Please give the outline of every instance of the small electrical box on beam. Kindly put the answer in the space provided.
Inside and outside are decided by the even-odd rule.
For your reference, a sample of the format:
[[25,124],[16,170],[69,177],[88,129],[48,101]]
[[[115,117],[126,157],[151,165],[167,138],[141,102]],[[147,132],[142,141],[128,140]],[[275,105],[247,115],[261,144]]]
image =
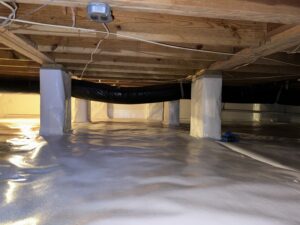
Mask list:
[[107,3],[93,2],[92,2],[88,4],[87,9],[88,17],[92,20],[96,22],[103,23],[108,23],[112,21],[113,21],[113,17],[112,13],[111,8]]

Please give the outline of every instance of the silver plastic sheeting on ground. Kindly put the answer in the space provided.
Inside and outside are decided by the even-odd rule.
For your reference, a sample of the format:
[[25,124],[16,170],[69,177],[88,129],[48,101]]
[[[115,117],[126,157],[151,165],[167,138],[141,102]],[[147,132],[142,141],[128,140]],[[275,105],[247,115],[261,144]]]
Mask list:
[[[69,135],[44,139],[38,136],[35,121],[15,120],[2,121],[0,128],[0,223],[18,225],[59,224],[87,224],[91,225],[104,224],[130,225],[153,224],[173,225],[192,224],[257,224],[300,224],[300,181],[298,172],[276,168],[234,152],[210,140],[197,140],[189,136],[188,130],[163,128],[159,125],[135,123],[103,123],[79,126]],[[261,143],[259,148],[265,149]],[[280,143],[283,149],[285,143]]]

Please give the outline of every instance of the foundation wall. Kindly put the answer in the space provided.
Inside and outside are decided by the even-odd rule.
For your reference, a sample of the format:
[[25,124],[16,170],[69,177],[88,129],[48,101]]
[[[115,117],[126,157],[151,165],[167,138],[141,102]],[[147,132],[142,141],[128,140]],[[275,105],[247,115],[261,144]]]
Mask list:
[[[251,122],[270,123],[274,122],[293,123],[300,123],[300,107],[296,106],[271,105],[255,104],[240,104],[224,103],[222,109],[222,122],[226,123],[237,122]],[[40,96],[36,94],[14,94],[0,93],[0,118],[11,117],[38,117],[40,109]],[[112,119],[147,119],[149,112],[149,104],[128,105],[116,104],[110,104],[98,102],[91,102],[91,117],[93,122],[104,120],[109,118]],[[191,114],[190,105],[191,100],[180,100],[180,123],[189,123]],[[74,112],[75,99],[72,97],[72,111]],[[74,118],[74,113],[72,114],[72,118]]]

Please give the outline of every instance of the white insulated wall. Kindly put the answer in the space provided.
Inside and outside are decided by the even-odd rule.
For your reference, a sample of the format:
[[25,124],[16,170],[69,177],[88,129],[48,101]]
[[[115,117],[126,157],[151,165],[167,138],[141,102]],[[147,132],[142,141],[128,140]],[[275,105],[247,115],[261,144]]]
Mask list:
[[135,104],[131,105],[119,104],[108,104],[108,114],[109,118],[113,119],[147,119],[147,111],[148,113],[147,105],[145,104]]
[[36,116],[37,117],[40,113],[40,96],[37,94],[16,94],[0,93],[0,117],[12,117],[16,115]]
[[[283,122],[300,123],[300,107],[292,106],[249,104],[235,104],[228,103],[223,104],[222,117],[222,122],[267,122]],[[16,94],[0,93],[0,118],[19,116],[31,116],[38,117],[40,113],[40,96],[37,94]],[[93,122],[101,121],[108,119],[109,114],[113,120],[115,118],[128,119],[147,119],[149,112],[149,104],[127,105],[117,105],[98,102],[91,102],[91,117]],[[180,119],[181,123],[189,123],[191,113],[190,108],[191,100],[180,100]],[[72,118],[74,115],[75,99],[72,97]],[[163,113],[158,110],[156,113],[156,121],[163,117],[159,114]],[[113,107],[108,107],[108,105],[113,105]]]
[[[25,117],[29,116],[38,117],[40,114],[40,94],[16,94],[0,93],[0,117],[4,117],[25,116]],[[124,119],[147,119],[148,115],[148,110],[149,104],[125,105],[119,104],[110,104],[99,102],[95,102],[91,101],[91,115],[92,121],[99,121],[104,120],[109,118]],[[72,98],[71,104],[72,106],[72,117],[74,120],[75,110],[75,98]]]
[[109,118],[108,115],[108,105],[107,103],[99,102],[92,101],[90,105],[91,109],[90,110],[90,116],[91,116],[90,120],[93,122],[101,121],[106,120]]
[[133,104],[129,105],[123,104],[107,104],[107,106],[108,118],[113,119],[132,119],[143,120],[158,121],[162,121],[163,115],[163,103],[153,103],[149,104]]
[[275,122],[290,123],[300,123],[300,107],[291,106],[263,104],[237,104],[227,103],[223,104],[222,121],[227,122],[246,122],[271,123]]
[[[265,104],[244,104],[226,103],[222,105],[222,122],[247,122],[270,123],[275,122],[296,123],[300,123],[300,107],[298,106],[271,105]],[[190,109],[191,100],[181,100],[180,105],[180,117],[181,123],[189,123],[191,114]]]
[[[91,120],[94,122],[105,120],[110,118],[113,119],[147,119],[149,115],[150,105],[152,106],[155,104],[140,104],[132,105],[114,104],[110,104],[99,102],[91,101]],[[35,117],[39,117],[40,113],[40,94],[20,94],[0,93],[0,118],[9,117],[22,116],[26,117],[30,116]],[[155,113],[152,116],[152,120],[162,120],[162,110],[156,109],[151,113]],[[71,104],[72,112],[72,119],[74,122],[75,110],[75,98],[72,98]]]

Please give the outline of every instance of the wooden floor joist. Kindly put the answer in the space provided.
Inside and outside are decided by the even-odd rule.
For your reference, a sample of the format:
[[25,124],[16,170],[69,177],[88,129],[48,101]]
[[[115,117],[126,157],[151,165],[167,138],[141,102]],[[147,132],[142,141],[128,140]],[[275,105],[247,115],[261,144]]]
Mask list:
[[[116,33],[120,35],[128,35],[154,41],[162,42],[177,43],[177,44],[188,43],[192,44],[199,43],[203,45],[214,45],[217,43],[224,46],[237,46],[241,47],[258,46],[264,40],[267,29],[266,23],[260,23],[248,21],[227,21],[225,25],[223,20],[218,19],[198,18],[186,16],[160,15],[158,18],[155,13],[130,12],[126,11],[114,10],[114,14],[115,20],[107,25],[112,33]],[[30,25],[19,23],[15,23],[10,26],[12,31],[17,34],[36,35],[48,35],[50,31],[52,36],[66,37],[99,38],[106,36],[96,32],[78,31],[72,28],[49,27],[40,25]],[[18,14],[20,18],[26,18],[26,20],[37,21],[48,24],[59,24],[68,26],[72,23],[71,19],[72,15],[69,9],[66,14],[60,13],[62,7],[54,6],[48,6],[27,17],[28,11],[33,11],[38,6],[34,5],[27,6],[21,5],[18,9]],[[99,24],[91,21],[86,16],[86,8],[77,9],[76,27],[88,27],[93,30],[105,30]],[[121,36],[110,35],[110,39],[122,39]],[[2,15],[5,16],[4,12]]]
[[250,65],[237,69],[233,71],[244,73],[250,73],[255,74],[255,73],[259,74],[262,73],[267,74],[271,74],[276,75],[274,74],[292,75],[296,75],[300,76],[300,67],[292,66],[276,66],[258,65]]
[[[294,0],[155,0],[103,0],[111,5],[115,20],[108,24],[111,35],[95,49],[100,40],[105,37],[105,28],[100,24],[92,21],[87,17],[86,6],[91,0],[16,0],[18,7],[16,18],[21,19],[25,23],[15,22],[4,28],[0,28],[0,76],[38,76],[40,64],[46,64],[59,63],[74,76],[80,77],[83,70],[91,58],[91,53],[95,51],[93,62],[88,65],[84,75],[84,79],[105,79],[113,84],[119,81],[127,85],[148,85],[154,83],[169,83],[199,75],[196,71],[220,70],[228,75],[223,77],[225,82],[230,78],[235,82],[248,83],[248,81],[262,82],[283,79],[293,79],[298,77],[300,60],[300,1]],[[0,4],[0,16],[7,17],[11,12]],[[115,33],[135,36],[143,40],[116,37]],[[89,33],[73,29],[71,25],[88,29]],[[28,21],[40,23],[39,25],[29,25]],[[54,25],[62,25],[69,27],[60,28]],[[43,22],[54,26],[41,25]]]
[[[257,0],[253,1],[239,0],[197,0],[199,1],[191,0],[179,0],[175,1],[165,0],[145,0],[141,1],[133,0],[105,0],[113,7],[124,10],[144,12],[152,12],[156,13],[198,17],[211,18],[216,18],[232,20],[241,20],[276,23],[289,24],[300,24],[300,2],[296,0],[278,0],[274,1],[270,0]],[[91,0],[61,0],[57,1],[41,0],[16,0],[20,3],[39,4],[46,4],[77,7],[85,7]]]
[[30,45],[19,37],[14,34],[6,29],[2,27],[0,27],[0,43],[1,43],[10,48],[16,51],[34,61],[40,64],[49,63],[53,63],[54,61],[44,54],[37,50],[37,49]]
[[300,45],[300,25],[298,25],[279,33],[272,36],[270,38],[266,43],[258,47],[254,48],[247,48],[237,53],[228,60],[224,61],[220,61],[213,64],[209,67],[209,70],[230,70],[246,65],[253,63],[260,58],[286,49],[295,46]]

